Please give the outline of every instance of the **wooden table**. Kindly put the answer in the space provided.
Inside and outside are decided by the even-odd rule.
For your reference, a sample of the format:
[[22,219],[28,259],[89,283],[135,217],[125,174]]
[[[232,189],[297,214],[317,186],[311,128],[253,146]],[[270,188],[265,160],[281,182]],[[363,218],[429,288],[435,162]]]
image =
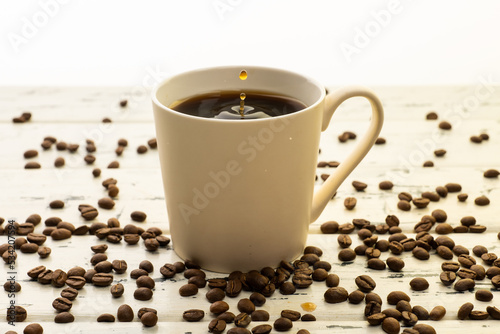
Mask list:
[[[343,224],[355,218],[366,218],[373,224],[382,224],[388,214],[399,216],[402,230],[409,237],[414,237],[413,227],[423,216],[439,208],[447,211],[449,224],[457,226],[461,217],[472,215],[488,230],[482,234],[451,234],[456,243],[470,249],[479,244],[487,246],[490,252],[497,252],[500,244],[496,234],[500,231],[500,180],[483,178],[483,171],[500,167],[500,87],[491,87],[479,82],[473,87],[374,87],[385,107],[386,117],[382,135],[388,143],[375,146],[365,159],[344,183],[319,219],[311,225],[308,243],[324,249],[322,259],[332,263],[332,272],[341,276],[340,285],[350,292],[356,289],[354,278],[361,274],[370,274],[377,282],[376,292],[384,299],[382,310],[390,306],[384,301],[389,291],[401,290],[411,295],[411,305],[422,305],[430,311],[434,306],[443,305],[448,310],[442,321],[426,321],[440,332],[467,333],[473,332],[490,333],[497,332],[499,323],[492,319],[484,321],[457,320],[456,312],[464,302],[472,302],[477,310],[485,310],[488,305],[500,306],[500,293],[495,290],[492,302],[475,301],[474,290],[459,294],[451,287],[444,287],[439,280],[441,258],[433,252],[429,261],[419,261],[408,251],[401,256],[407,264],[401,273],[367,269],[365,258],[358,256],[353,263],[341,263],[338,259],[337,235],[320,234],[320,224],[331,219]],[[141,87],[71,87],[61,88],[3,87],[0,91],[0,216],[4,218],[22,222],[31,214],[39,213],[43,220],[54,215],[77,226],[90,223],[83,220],[77,208],[79,204],[86,203],[97,206],[97,200],[107,195],[101,181],[110,177],[117,179],[120,192],[113,210],[101,210],[95,221],[105,222],[112,217],[117,217],[123,226],[132,222],[130,213],[138,209],[148,214],[144,228],[156,226],[169,235],[158,157],[154,149],[139,155],[135,149],[155,136],[149,92]],[[13,269],[3,264],[1,279],[3,285],[12,271],[23,289],[15,296],[15,303],[26,308],[29,318],[14,327],[19,334],[28,323],[40,322],[48,333],[206,333],[211,316],[204,288],[195,297],[185,298],[179,296],[177,289],[187,281],[180,275],[165,281],[159,273],[160,266],[180,260],[170,246],[151,253],[146,250],[142,241],[138,245],[110,244],[106,253],[110,260],[126,259],[129,270],[124,274],[115,276],[115,281],[125,285],[125,294],[119,299],[112,298],[108,288],[99,288],[88,284],[82,289],[71,311],[77,320],[69,324],[55,324],[52,303],[61,290],[29,280],[26,272],[37,265],[66,270],[76,266],[90,268],[91,246],[103,242],[90,235],[59,241],[47,240],[45,245],[52,248],[52,255],[42,260],[37,255],[20,253]],[[283,308],[302,311],[300,303],[316,302],[316,322],[295,322],[292,332],[304,327],[312,333],[382,333],[381,327],[369,327],[363,316],[364,304],[326,304],[322,296],[327,287],[323,282],[315,282],[312,286],[288,297],[276,292],[262,308],[270,312],[272,324]],[[322,136],[320,161],[342,161],[356,144],[356,140],[340,144],[336,137],[344,131],[350,130],[360,135],[367,126],[369,114],[367,102],[355,99],[343,104],[334,117],[334,123]],[[469,197],[463,204],[452,193],[425,208],[404,212],[397,208],[397,193],[406,191],[417,197],[449,182],[459,182]],[[118,306],[125,303],[131,305],[135,312],[141,307],[149,306],[158,309],[159,321],[154,328],[144,329],[137,316],[132,323],[96,323],[96,317],[103,312],[115,314]],[[135,283],[128,275],[143,259],[149,259],[156,266],[151,276],[157,281],[153,299],[147,302],[133,299]],[[51,135],[64,142],[81,144],[77,152],[58,151],[54,148],[44,152],[40,147],[43,137]],[[200,323],[188,323],[182,320],[183,310],[199,307],[208,313]],[[89,166],[83,161],[87,138],[94,140],[97,150],[95,163]],[[29,149],[39,150],[39,156],[30,160],[41,163],[41,169],[27,170],[23,152]],[[411,292],[408,282],[415,277],[425,277],[431,286],[423,292]],[[12,119],[26,110],[33,112],[32,120],[22,124],[13,124]],[[115,150],[119,138],[127,138],[128,146],[121,157],[116,157]],[[348,211],[342,204],[349,195],[358,199],[356,209]],[[489,133],[490,139],[479,144],[470,142],[469,136]],[[484,194],[492,201],[488,206],[476,206],[473,199]],[[354,179],[368,184],[364,192],[358,192],[350,185]],[[393,190],[379,190],[378,183],[385,180],[394,181]],[[49,208],[49,201],[63,199],[65,208],[57,210]],[[454,127],[449,131],[437,129],[440,120],[448,120]],[[489,280],[477,281],[476,289],[494,289]],[[425,115],[433,109],[439,114],[439,121],[426,120]],[[52,164],[59,155],[67,161],[64,167],[57,168]],[[236,304],[240,298],[226,298],[233,312],[237,314]],[[6,294],[0,300],[1,308],[7,308],[11,299]],[[0,327],[2,331],[13,329],[2,316]],[[444,157],[435,157],[433,151],[440,148],[448,150]],[[120,169],[107,169],[107,165],[114,160],[120,161]],[[91,172],[94,167],[102,168],[102,176],[94,178]],[[124,97],[130,101],[125,109],[117,104]],[[421,165],[428,160],[434,161],[434,167],[425,168]],[[334,169],[318,168],[318,174],[334,172]],[[362,242],[352,234],[353,248]],[[392,253],[384,252],[380,258],[384,260]],[[104,117],[110,118],[113,123],[102,123]],[[34,231],[42,233],[43,222]],[[208,277],[222,277],[216,273],[208,273]],[[2,235],[0,245],[8,238]],[[248,298],[248,291],[239,296]]]

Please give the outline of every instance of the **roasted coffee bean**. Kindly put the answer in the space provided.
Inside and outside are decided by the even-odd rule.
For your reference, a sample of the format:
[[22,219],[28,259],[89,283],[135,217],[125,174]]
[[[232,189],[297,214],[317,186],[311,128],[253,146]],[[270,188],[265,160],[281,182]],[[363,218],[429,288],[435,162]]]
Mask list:
[[466,279],[461,279],[457,281],[454,285],[454,289],[457,291],[464,291],[468,290],[473,289],[475,285],[475,281],[474,280],[469,278],[464,278]]
[[435,232],[439,234],[448,234],[453,233],[454,229],[450,224],[446,223],[442,223],[436,226]]
[[69,323],[73,322],[75,318],[74,317],[71,313],[67,312],[61,312],[55,316],[54,321],[56,323]]
[[469,315],[469,318],[472,320],[486,320],[489,316],[488,312],[482,311],[471,311]]
[[59,287],[63,287],[66,283],[67,277],[68,279],[67,273],[59,269],[58,269],[54,271],[53,270],[51,282],[52,286],[59,288]]
[[91,257],[90,262],[93,266],[97,265],[99,262],[106,261],[108,258],[106,254],[102,253],[97,253]]
[[400,300],[396,305],[396,309],[401,312],[406,311],[411,312],[412,310],[412,308],[409,302],[405,300]]
[[179,294],[184,297],[196,295],[198,292],[198,287],[194,284],[189,283],[184,285],[179,288]]
[[253,328],[252,329],[252,334],[267,334],[271,332],[272,328],[273,327],[267,324],[262,324],[264,325],[259,325]]
[[470,314],[474,307],[472,303],[469,302],[464,304],[458,309],[457,316],[459,320],[464,320],[468,318]]
[[438,246],[436,249],[437,254],[442,258],[446,260],[451,260],[453,257],[453,253],[451,249],[447,247],[440,245],[442,246]]
[[428,198],[414,198],[413,197],[412,202],[417,208],[426,208],[428,205],[430,201]]
[[376,326],[381,325],[383,321],[387,316],[383,313],[379,312],[379,313],[372,314],[367,317],[367,322],[372,326]]
[[146,220],[147,216],[144,212],[140,211],[133,211],[130,216],[133,221],[140,222],[144,222]]
[[62,240],[70,238],[72,234],[71,231],[68,230],[63,228],[58,228],[54,230],[50,235],[53,240]]
[[327,303],[338,303],[346,301],[348,297],[348,292],[342,287],[334,287],[326,290],[324,294],[324,298]]
[[251,313],[251,320],[254,321],[268,321],[270,317],[269,313],[267,311],[263,310],[257,310]]
[[290,330],[293,326],[293,324],[291,320],[286,318],[281,317],[277,319],[274,322],[273,326],[276,331],[286,331]]
[[296,274],[292,276],[292,281],[296,288],[301,289],[309,287],[313,282],[313,280],[309,275],[301,274]]
[[358,304],[362,302],[365,298],[365,294],[361,291],[359,290],[355,290],[348,295],[348,299],[349,303],[354,304]]
[[402,316],[400,311],[395,308],[389,308],[385,309],[381,312],[384,314],[388,317],[390,317],[394,318],[398,320],[401,320]]
[[485,253],[481,255],[481,259],[484,260],[482,261],[488,265],[493,265],[493,264],[497,259],[497,255],[493,253]]
[[461,185],[457,183],[447,183],[445,186],[449,193],[460,192],[462,189]]
[[141,322],[145,327],[155,327],[158,321],[158,317],[156,313],[152,312],[147,312],[143,314],[143,316],[139,318]]
[[340,260],[345,262],[349,261],[353,261],[356,257],[356,253],[350,248],[344,248],[346,249],[342,249],[338,254],[339,261]]
[[378,137],[375,141],[375,145],[381,145],[386,143],[386,139],[382,137]]
[[144,243],[147,250],[152,252],[156,251],[159,247],[159,243],[156,239],[150,238],[151,239],[146,239]]
[[420,260],[428,260],[430,256],[428,251],[425,249],[421,247],[415,247],[412,251],[413,256],[416,258]]
[[452,271],[443,271],[440,275],[440,279],[443,285],[448,286],[454,283],[456,279],[456,274]]
[[356,198],[352,197],[346,197],[344,201],[344,205],[347,210],[353,210],[355,207],[357,203],[357,202]]
[[475,279],[476,280],[483,280],[486,276],[486,271],[484,267],[476,264],[471,266],[470,269],[471,270],[476,274]]
[[366,251],[368,248],[369,247],[364,244],[363,244],[356,246],[354,250],[355,254],[358,255],[362,256],[365,255]]
[[329,274],[326,278],[326,283],[327,287],[337,287],[339,284],[340,279],[338,275],[334,274]]
[[426,198],[433,202],[436,202],[440,200],[440,197],[438,193],[429,191],[425,191],[427,192],[423,192],[421,195],[422,198]]
[[251,322],[251,318],[249,314],[243,312],[237,315],[236,316],[234,320],[234,324],[238,327],[242,327],[243,328],[247,327],[250,323]]
[[359,289],[363,292],[367,293],[371,291],[376,287],[376,283],[370,276],[366,275],[360,275],[355,278],[355,282]]
[[153,291],[149,288],[145,287],[139,287],[141,288],[137,288],[134,292],[134,298],[137,300],[146,301],[151,299],[153,295]]
[[443,130],[450,130],[452,127],[451,123],[450,123],[447,121],[441,121],[438,125],[439,128]]
[[123,322],[129,322],[133,321],[134,315],[133,309],[128,305],[126,304],[124,304],[120,306],[117,311],[117,317],[118,321]]
[[46,267],[42,265],[33,268],[27,272],[27,274],[29,277],[33,279],[37,279],[39,275],[45,271],[46,269]]
[[377,302],[373,301],[369,301],[371,302],[367,302],[364,311],[364,316],[367,317],[371,315],[376,314],[381,312],[381,304]]
[[369,301],[374,301],[382,305],[382,300],[380,296],[376,293],[372,292],[370,292],[366,294],[365,299],[366,303],[371,302]]
[[476,264],[476,260],[472,256],[463,254],[458,257],[458,261],[462,266],[466,268],[470,268],[472,265]]
[[[371,269],[378,270],[384,270],[386,267],[385,262],[378,258],[372,258],[374,259],[369,259],[366,263],[367,267]],[[378,252],[378,249],[377,250]]]
[[405,326],[409,326],[409,327],[413,326],[417,323],[419,319],[418,318],[414,313],[407,311],[403,311],[402,314],[402,320]]
[[97,273],[94,269],[90,269],[85,272],[84,279],[85,279],[87,283],[92,283],[92,277]]
[[228,330],[227,334],[252,334],[248,329],[239,327],[235,327]]
[[340,225],[339,224],[338,232],[341,234],[349,234],[353,232],[355,228],[354,224],[350,223],[345,223]]
[[7,292],[14,293],[12,292],[17,292],[21,291],[21,286],[19,282],[15,282],[11,280],[9,280],[5,283],[4,284],[4,290]]
[[40,163],[32,161],[31,162],[27,162],[24,167],[26,169],[40,169],[41,167]]
[[111,265],[112,269],[118,274],[122,274],[122,273],[126,272],[128,266],[125,260],[113,260],[112,264]]
[[52,280],[52,274],[53,274],[52,270],[48,269],[46,269],[38,275],[37,279],[39,283],[44,284],[50,284]]
[[388,257],[386,261],[387,265],[388,266],[390,270],[398,272],[402,270],[403,269],[405,265],[404,261],[400,258],[396,257]]
[[487,227],[482,225],[476,224],[477,225],[470,226],[468,230],[469,232],[474,233],[482,233],[486,231]]
[[394,318],[390,317],[386,317],[383,321],[382,324],[382,328],[386,333],[391,334],[395,334],[399,333],[400,329],[400,324],[398,320]]
[[363,191],[365,188],[366,190],[367,184],[360,181],[354,181],[353,180],[352,185],[357,191]]
[[101,261],[94,266],[94,269],[99,273],[110,273],[112,270],[112,266],[111,262],[107,261]]
[[491,291],[483,289],[482,289],[475,291],[475,297],[477,300],[482,301],[488,302],[492,300],[493,299],[493,295]]
[[481,245],[475,245],[472,250],[475,256],[480,257],[484,254],[488,253],[488,249],[485,246]]
[[324,269],[320,268],[316,269],[315,269],[312,275],[312,279],[315,281],[325,281],[328,276],[328,272]]
[[199,269],[197,269],[191,268],[193,269],[188,269],[184,271],[184,277],[188,279],[194,276],[199,276],[203,278],[207,277],[206,276],[206,273],[203,271]]
[[458,256],[463,255],[461,254],[469,255],[469,251],[465,246],[459,245],[455,245],[452,250],[455,255]]
[[62,221],[58,223],[57,228],[58,229],[66,229],[70,231],[72,234],[75,230],[75,226],[68,222]]
[[107,197],[106,197],[98,200],[98,206],[101,208],[109,210],[113,208],[115,204],[115,203],[111,198]]
[[298,321],[301,317],[301,313],[297,311],[286,309],[281,311],[281,317],[289,319],[292,321]]
[[237,307],[240,312],[250,314],[255,311],[255,306],[251,300],[247,298],[243,298],[237,303]]
[[464,193],[461,193],[457,195],[457,199],[461,202],[465,202],[467,200],[468,196],[468,195]]
[[352,220],[352,225],[356,226],[355,227],[355,228],[362,229],[368,229],[369,231],[373,231],[374,226],[370,224],[372,223],[371,222],[365,219],[360,218],[356,218]]
[[204,318],[205,313],[203,310],[197,309],[191,309],[183,312],[183,319],[189,322],[197,322]]
[[229,310],[229,306],[226,302],[222,301],[217,301],[213,303],[212,303],[210,307],[210,312],[216,314],[220,314],[225,312]]
[[375,248],[381,251],[381,252],[385,252],[389,250],[389,244],[390,244],[388,240],[382,239],[380,240],[378,240],[375,244]]
[[119,284],[112,285],[110,289],[110,292],[113,297],[117,298],[122,296],[124,292],[124,287],[121,283],[117,283]]
[[389,190],[393,188],[393,184],[392,182],[387,180],[388,181],[383,181],[379,183],[379,189],[384,190]]
[[111,284],[113,281],[113,275],[108,273],[96,273],[96,274],[92,276],[92,284],[93,282],[94,286],[98,286],[103,287],[111,285]]
[[411,206],[409,202],[405,200],[400,200],[397,204],[398,209],[399,209],[403,211],[407,211],[411,210]]
[[488,269],[486,272],[486,277],[488,277],[490,279],[498,275],[500,275],[500,268],[494,266],[489,268]]
[[115,322],[115,316],[111,314],[107,313],[98,315],[97,322]]
[[417,305],[412,307],[412,313],[416,315],[419,321],[420,320],[428,320],[429,318],[429,312],[423,307],[419,305]]
[[497,289],[500,289],[500,275],[497,275],[493,277],[492,276],[491,281],[492,285]]
[[21,244],[20,248],[19,248],[22,253],[35,253],[37,252],[39,247],[37,244],[33,243],[26,243],[22,245]]
[[335,221],[330,221],[323,223],[320,227],[322,233],[325,234],[332,234],[337,233],[339,226],[339,224]]
[[389,293],[387,297],[387,300],[390,305],[396,305],[400,300],[404,300],[409,302],[412,300],[411,299],[407,294],[402,291],[393,291]]
[[476,272],[470,269],[464,268],[462,268],[456,272],[456,275],[461,278],[469,278],[474,280],[477,276]]
[[497,178],[500,174],[500,172],[498,170],[494,169],[487,169],[483,174],[484,177],[487,178]]
[[68,311],[70,310],[72,306],[72,302],[68,299],[63,297],[58,297],[53,301],[52,305],[55,310],[59,312]]
[[206,297],[209,302],[213,303],[217,301],[223,300],[225,298],[225,294],[223,290],[219,288],[212,288],[214,289],[210,289],[206,294]]
[[70,287],[62,290],[60,294],[62,296],[60,297],[66,298],[71,301],[73,301],[78,295],[78,291],[75,289]]
[[26,309],[20,306],[15,306],[12,308],[7,308],[6,318],[8,321],[21,322],[25,321],[27,317],[27,313]]
[[389,231],[390,227],[386,224],[379,224],[381,225],[377,225],[375,231],[377,232],[375,233],[381,234],[385,234]]
[[49,203],[49,207],[53,209],[59,209],[63,208],[65,203],[63,201],[59,200],[54,200]]
[[68,276],[65,283],[72,288],[77,289],[81,289],[85,285],[87,281],[86,281],[85,277],[79,276]]
[[410,284],[411,289],[415,291],[421,291],[425,290],[429,287],[429,283],[428,282],[425,278],[421,277],[416,277],[411,280],[409,284]]
[[332,266],[331,265],[329,262],[325,261],[318,261],[314,263],[313,268],[316,269],[323,269],[328,272],[329,271],[330,271]]
[[40,324],[36,323],[31,323],[24,328],[23,333],[24,334],[42,334],[44,330],[43,331],[43,327]]
[[435,240],[437,246],[443,245],[444,246],[448,247],[449,249],[453,249],[455,245],[455,243],[452,239],[447,236],[438,236]]
[[410,193],[406,192],[402,192],[398,194],[398,198],[399,200],[403,200],[409,202],[412,200],[412,195]]
[[484,195],[477,197],[474,202],[476,205],[480,206],[484,206],[490,204],[490,202],[489,198]]
[[348,248],[352,244],[352,240],[349,235],[344,234],[340,234],[337,239],[338,243],[341,248]]
[[138,243],[140,239],[140,236],[137,234],[124,234],[124,236],[123,237],[125,242],[130,245],[134,245]]
[[441,197],[443,198],[447,197],[448,193],[448,190],[445,188],[447,187],[439,186],[435,188],[436,193]]
[[441,306],[436,306],[430,311],[429,315],[429,319],[434,321],[438,321],[442,319],[445,315],[446,314],[446,310],[445,307]]
[[492,318],[496,320],[500,320],[500,311],[497,307],[489,306],[486,309],[488,313],[491,317]]
[[280,287],[279,289],[281,294],[284,295],[290,295],[295,293],[296,292],[296,288],[294,284],[291,282],[284,282]]
[[389,245],[389,249],[393,254],[397,255],[402,254],[404,250],[404,246],[398,241],[390,241]]

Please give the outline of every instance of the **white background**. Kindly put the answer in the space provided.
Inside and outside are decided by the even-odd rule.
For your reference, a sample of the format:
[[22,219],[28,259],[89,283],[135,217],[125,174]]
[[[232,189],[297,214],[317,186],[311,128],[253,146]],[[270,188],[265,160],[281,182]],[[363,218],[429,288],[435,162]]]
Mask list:
[[[329,85],[353,83],[366,84],[474,84],[483,76],[500,82],[500,1],[436,1],[384,0],[376,1],[278,0],[187,0],[165,1],[145,0],[137,1],[115,0],[40,0],[36,1],[0,1],[0,85],[151,85],[160,78],[190,69],[215,65],[246,64],[280,67],[310,75]],[[351,54],[341,51],[350,47]]]

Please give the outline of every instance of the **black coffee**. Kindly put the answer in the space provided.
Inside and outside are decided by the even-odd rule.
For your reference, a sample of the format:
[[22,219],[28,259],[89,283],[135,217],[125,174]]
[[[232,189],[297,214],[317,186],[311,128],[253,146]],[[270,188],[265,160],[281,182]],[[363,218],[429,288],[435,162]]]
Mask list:
[[177,111],[190,115],[208,118],[235,119],[251,119],[273,117],[289,114],[306,108],[305,104],[294,98],[273,93],[263,92],[245,91],[243,98],[241,92],[237,91],[215,91],[213,92],[195,96],[174,103],[169,107]]

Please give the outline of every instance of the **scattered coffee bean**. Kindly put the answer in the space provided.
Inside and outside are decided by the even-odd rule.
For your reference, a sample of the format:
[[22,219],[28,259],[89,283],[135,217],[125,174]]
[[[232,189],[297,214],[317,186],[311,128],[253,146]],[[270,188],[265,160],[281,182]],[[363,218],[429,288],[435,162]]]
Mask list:
[[457,316],[459,320],[464,320],[468,318],[470,314],[474,307],[473,303],[467,302],[460,307],[457,313]]
[[276,319],[273,325],[275,330],[278,331],[286,331],[290,330],[293,326],[293,324],[291,320],[286,318],[281,317],[277,319]]
[[74,321],[75,319],[75,318],[71,313],[67,312],[61,312],[55,316],[54,321],[56,323],[70,323]]
[[484,177],[487,178],[497,178],[500,174],[500,172],[498,170],[494,169],[487,169],[483,174]]
[[425,278],[421,277],[416,277],[411,280],[409,284],[410,284],[411,289],[415,291],[421,291],[425,290],[429,287],[429,283],[428,282]]
[[111,284],[113,281],[113,275],[108,273],[97,273],[93,275],[91,280],[95,287],[96,286],[105,287],[111,285]]
[[357,191],[363,191],[365,188],[366,190],[367,184],[360,181],[354,181],[353,180],[352,185]]
[[264,325],[259,325],[253,328],[252,329],[252,334],[267,334],[271,332],[272,328],[273,327],[267,324],[262,324]]
[[254,321],[268,321],[270,317],[269,313],[267,311],[263,310],[257,310],[251,313],[251,320]]
[[423,167],[433,167],[434,165],[435,164],[431,161],[426,161],[423,163]]
[[404,268],[405,264],[403,260],[401,258],[397,257],[388,257],[386,261],[387,265],[388,266],[390,270],[398,272],[402,270]]
[[476,205],[481,206],[485,206],[490,204],[490,202],[489,198],[483,195],[478,197],[477,197],[474,202]]
[[356,198],[352,197],[347,197],[344,201],[344,205],[347,210],[351,210],[354,209],[357,203],[357,202]]
[[78,295],[78,290],[75,289],[71,287],[70,287],[62,290],[60,294],[62,298],[63,297],[66,298],[69,300],[73,301]]
[[483,289],[480,289],[475,292],[475,298],[480,301],[488,302],[492,300],[493,299],[493,295],[491,291]]
[[237,315],[236,316],[234,320],[234,324],[238,327],[244,328],[248,326],[250,324],[251,320],[251,318],[249,314],[243,312]]
[[107,167],[109,169],[115,169],[119,168],[120,165],[118,161],[113,161],[109,163]]
[[196,295],[198,292],[198,288],[196,285],[189,283],[184,285],[179,288],[179,294],[184,297]]
[[467,194],[463,193],[457,195],[457,199],[461,202],[465,202],[467,200],[468,196]]
[[52,305],[55,310],[59,312],[68,311],[70,310],[72,306],[72,302],[68,299],[63,297],[58,297],[53,301]]
[[409,302],[412,300],[411,299],[405,292],[401,291],[393,291],[389,293],[387,297],[387,300],[390,305],[396,305],[400,300],[404,300]]
[[356,257],[356,253],[350,248],[344,248],[346,249],[342,249],[338,254],[339,261],[340,260],[345,262],[349,261],[353,261]]
[[407,211],[411,210],[411,206],[409,202],[405,200],[400,200],[397,205],[398,209],[402,210],[403,211]]
[[429,315],[429,319],[434,321],[438,321],[442,319],[445,315],[446,314],[446,310],[445,307],[441,306],[436,306],[430,311]]
[[145,287],[139,287],[141,288],[137,288],[134,292],[134,298],[137,300],[146,301],[151,299],[153,295],[153,291],[149,288]]
[[412,313],[413,313],[417,316],[418,320],[428,320],[429,318],[429,312],[423,307],[419,305],[417,305],[412,307]]
[[320,228],[322,233],[325,234],[332,234],[337,233],[339,226],[339,225],[337,222],[333,221],[329,221],[324,223],[323,223]]
[[123,322],[131,322],[134,318],[134,314],[133,310],[129,305],[125,304],[124,304],[120,306],[117,311],[117,317],[118,321]]
[[329,288],[324,294],[324,298],[327,303],[338,303],[343,302],[347,300],[349,294],[348,293],[343,287],[332,287],[334,288]]
[[140,211],[133,211],[130,216],[133,221],[140,222],[144,222],[146,220],[147,216],[144,212]]
[[152,312],[145,312],[140,318],[141,323],[146,327],[155,327],[158,321],[158,317],[156,313]]
[[500,320],[500,311],[497,307],[489,306],[486,309],[488,313],[491,317],[492,318],[496,320]]
[[390,317],[386,317],[383,321],[382,324],[382,328],[386,333],[391,334],[395,334],[399,333],[400,329],[400,324],[398,320],[394,318]]
[[474,310],[470,312],[469,317],[472,320],[485,320],[489,317],[489,313],[484,311],[474,311]]
[[391,190],[393,187],[394,186],[392,182],[387,180],[385,181],[383,181],[379,183],[379,189],[384,190]]
[[454,285],[454,289],[457,291],[464,291],[468,290],[473,289],[475,285],[475,281],[474,280],[469,278],[464,278],[466,279],[461,279],[457,281]]
[[454,283],[456,279],[456,275],[455,272],[451,271],[443,271],[440,275],[440,279],[443,285],[448,286]]
[[446,121],[441,121],[438,125],[439,128],[445,130],[450,130],[452,127],[451,123],[450,123]]

